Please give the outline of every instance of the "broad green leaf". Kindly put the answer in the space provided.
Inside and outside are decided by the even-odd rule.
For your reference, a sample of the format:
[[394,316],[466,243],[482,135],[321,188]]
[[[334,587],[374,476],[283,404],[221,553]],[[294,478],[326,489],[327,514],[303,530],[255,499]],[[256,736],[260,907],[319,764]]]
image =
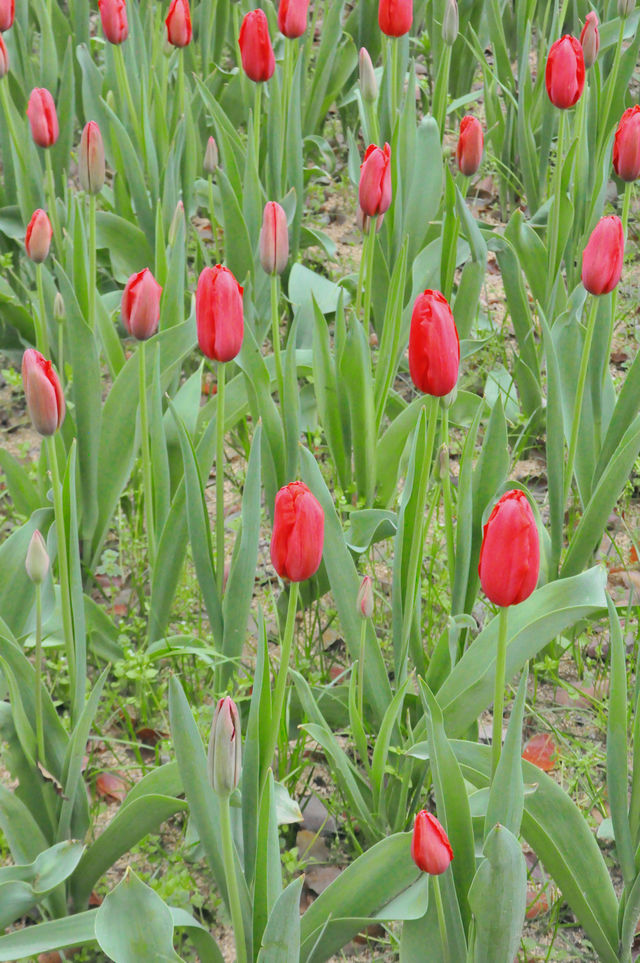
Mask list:
[[299,963],[300,955],[300,896],[304,877],[300,876],[292,881],[278,897],[269,917],[263,936],[257,959],[258,963]]
[[137,963],[141,960],[156,960],[160,963],[178,963],[181,959],[173,949],[173,920],[169,909],[160,896],[147,886],[128,868],[124,877],[106,897],[97,912],[95,922],[95,936],[103,952],[115,963]]
[[519,947],[525,916],[527,888],[527,869],[521,846],[516,837],[504,826],[497,823],[490,832],[485,842],[483,853],[485,859],[481,862],[469,891],[469,902],[474,916],[475,928],[475,942],[474,963],[513,963]]

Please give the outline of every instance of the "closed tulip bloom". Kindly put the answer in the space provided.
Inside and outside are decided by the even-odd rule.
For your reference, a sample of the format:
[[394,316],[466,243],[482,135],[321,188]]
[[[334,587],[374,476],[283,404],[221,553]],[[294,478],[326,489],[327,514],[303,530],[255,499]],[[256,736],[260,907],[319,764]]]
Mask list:
[[454,857],[453,852],[446,833],[437,818],[427,811],[422,809],[417,815],[415,819],[411,847],[411,856],[419,869],[431,875],[440,875],[445,872]]
[[243,68],[248,77],[255,82],[264,82],[270,79],[275,69],[275,59],[270,37],[267,18],[263,10],[257,9],[246,14],[242,23],[239,36],[239,43]]
[[540,556],[538,531],[532,509],[524,492],[517,490],[510,490],[501,497],[494,507],[484,528],[479,563],[479,576],[484,593],[494,604],[504,607],[521,603],[531,595],[538,582]]
[[362,98],[364,101],[373,104],[377,100],[378,94],[378,86],[371,58],[366,48],[362,47],[359,53],[359,85]]
[[457,38],[459,29],[459,19],[458,8],[456,0],[447,0],[443,18],[442,31],[442,39],[448,46],[453,46]]
[[15,13],[15,0],[0,0],[0,31],[4,32],[12,27]]
[[295,481],[281,488],[276,496],[273,529],[270,548],[271,560],[279,576],[294,582],[302,582],[314,575],[321,563],[324,543],[324,513],[320,504],[306,485],[300,481]]
[[33,426],[38,433],[44,436],[50,436],[62,425],[65,415],[65,400],[58,377],[51,364],[41,353],[34,349],[27,349],[23,355],[22,368],[22,378],[28,410]]
[[613,150],[613,166],[618,177],[627,182],[635,181],[640,175],[640,105],[636,105],[625,110],[618,125],[615,136]]
[[357,608],[360,615],[363,619],[371,618],[374,608],[373,583],[371,576],[364,576],[357,597]]
[[386,36],[398,37],[408,33],[411,28],[413,17],[413,0],[380,0],[378,10],[378,21],[380,29]]
[[99,10],[104,34],[108,41],[115,45],[119,45],[127,39],[128,33],[128,23],[125,0],[98,0]]
[[29,119],[33,140],[40,147],[47,148],[56,143],[59,135],[59,127],[55,105],[51,93],[45,88],[34,88],[30,95],[27,108],[27,115]]
[[210,784],[217,795],[227,798],[239,784],[242,763],[241,730],[238,710],[233,700],[227,696],[219,701],[214,712],[208,748],[208,771]]
[[383,149],[372,144],[367,148],[361,168],[359,188],[359,203],[364,214],[373,217],[385,213],[391,204],[392,195],[390,151],[390,145],[386,142]]
[[9,71],[9,55],[2,35],[0,32],[0,79],[4,77]]
[[618,0],[617,7],[617,11],[619,16],[623,18],[627,17],[632,13],[635,8],[635,0]]
[[44,540],[39,530],[35,529],[29,544],[25,561],[25,567],[29,578],[34,584],[39,585],[43,583],[48,573],[49,569],[50,561]]
[[148,268],[144,270],[131,276],[126,283],[123,293],[121,305],[122,317],[128,332],[138,340],[147,340],[155,334],[159,323],[160,303],[162,288]]
[[203,165],[205,173],[213,175],[217,170],[219,163],[219,156],[217,144],[213,136],[210,136],[207,142],[204,158]]
[[458,380],[460,355],[459,338],[449,303],[440,292],[427,289],[418,297],[414,305],[411,321],[409,344],[409,365],[410,375],[416,388],[426,394],[437,397],[444,397],[452,391]]
[[617,286],[622,273],[624,253],[624,234],[621,220],[614,214],[601,219],[595,227],[583,252],[582,269],[582,282],[587,291],[594,295],[608,294]]
[[267,274],[280,275],[286,268],[289,256],[289,244],[287,218],[283,208],[278,203],[270,201],[265,206],[259,244],[260,261],[263,269]]
[[188,0],[172,0],[167,17],[165,21],[167,32],[167,39],[169,43],[177,47],[185,47],[191,42],[192,36],[192,27],[190,13],[190,9]]
[[223,363],[235,358],[241,349],[244,329],[242,296],[243,290],[229,269],[221,265],[211,268],[204,268],[199,277],[196,293],[196,315],[198,340],[201,351],[209,358]]
[[85,126],[82,133],[78,157],[79,179],[82,187],[88,194],[98,194],[103,187],[105,179],[105,154],[103,141],[98,124],[94,121],[89,121]]
[[545,79],[548,96],[552,103],[560,109],[568,109],[574,106],[582,94],[585,78],[585,65],[582,47],[576,38],[570,35],[565,35],[551,46],[546,63]]
[[471,115],[466,115],[461,121],[456,153],[457,162],[462,175],[471,176],[477,172],[482,160],[484,141],[482,126],[477,118]]
[[41,263],[48,257],[52,235],[52,226],[48,217],[45,211],[41,209],[37,209],[33,214],[27,228],[25,238],[25,248],[30,259],[36,263]]
[[600,43],[598,27],[598,19],[595,11],[590,11],[586,17],[585,23],[580,36],[580,42],[582,47],[585,67],[587,69],[591,68],[597,59]]
[[307,25],[307,17],[309,0],[280,0],[278,11],[278,28],[283,35],[290,39],[294,39],[302,36],[306,29]]

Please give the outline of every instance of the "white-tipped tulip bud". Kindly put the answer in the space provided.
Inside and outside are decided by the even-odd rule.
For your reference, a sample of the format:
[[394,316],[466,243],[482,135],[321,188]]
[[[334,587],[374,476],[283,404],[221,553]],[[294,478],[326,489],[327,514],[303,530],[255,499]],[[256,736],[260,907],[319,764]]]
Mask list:
[[232,699],[227,696],[219,701],[214,712],[208,749],[208,770],[209,780],[214,791],[219,796],[228,797],[238,785],[241,772],[241,730],[238,710]]
[[65,307],[63,298],[60,292],[57,291],[54,299],[53,310],[54,320],[59,323],[63,323],[65,319],[66,315]]
[[36,529],[31,538],[28,548],[25,563],[27,574],[31,581],[37,585],[41,585],[46,578],[49,570],[50,561],[44,540],[39,530]]
[[457,38],[459,29],[459,25],[458,8],[456,0],[447,0],[443,19],[442,30],[442,39],[446,45],[453,46]]
[[103,141],[98,124],[94,121],[89,121],[85,126],[82,133],[78,156],[79,180],[84,191],[90,194],[96,194],[100,192],[105,182],[105,154]]
[[442,444],[439,449],[437,458],[434,466],[436,481],[442,481],[449,473],[449,450],[447,444]]
[[364,101],[372,104],[376,102],[378,95],[378,86],[371,58],[366,48],[362,47],[359,53],[359,83],[361,95]]
[[618,0],[617,7],[618,15],[623,18],[628,17],[632,13],[635,8],[635,0]]
[[184,205],[182,200],[178,200],[168,232],[168,241],[170,246],[174,245],[178,229],[181,223],[184,222]]
[[361,583],[357,598],[357,606],[358,612],[362,618],[366,619],[372,616],[374,607],[373,584],[372,580],[370,576],[365,576]]
[[276,202],[270,201],[265,206],[259,242],[260,261],[263,269],[267,274],[276,275],[281,275],[287,266],[289,255],[289,243],[287,219],[284,209]]
[[206,174],[213,175],[216,171],[219,165],[219,156],[217,144],[213,136],[210,136],[207,142],[203,163],[203,167]]

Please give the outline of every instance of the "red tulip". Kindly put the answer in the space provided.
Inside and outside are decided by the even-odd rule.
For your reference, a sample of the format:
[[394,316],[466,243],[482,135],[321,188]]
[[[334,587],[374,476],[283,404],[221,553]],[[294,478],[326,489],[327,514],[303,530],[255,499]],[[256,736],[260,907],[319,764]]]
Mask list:
[[98,4],[100,13],[103,31],[108,41],[115,45],[119,45],[127,39],[128,33],[128,22],[126,8],[126,0],[98,0]]
[[223,362],[229,361],[236,357],[242,345],[244,325],[243,320],[243,289],[238,283],[230,270],[222,265],[217,265],[212,268],[204,268],[199,277],[196,294],[196,316],[199,347],[205,355],[211,359]]
[[27,114],[30,124],[33,139],[37,145],[46,149],[56,143],[59,133],[59,128],[55,105],[51,93],[45,88],[33,88],[28,101]]
[[270,548],[271,560],[280,577],[295,582],[301,582],[311,577],[318,569],[322,559],[324,538],[324,512],[319,502],[303,482],[295,481],[281,488],[276,496],[272,537]]
[[479,575],[483,590],[493,604],[504,607],[520,603],[529,597],[537,585],[540,557],[538,530],[532,510],[526,495],[521,490],[510,490],[501,497],[494,507],[484,528],[479,563]]
[[594,11],[591,11],[587,14],[584,26],[580,35],[580,43],[582,47],[585,67],[587,69],[593,66],[597,58],[600,42],[598,27],[598,17]]
[[52,226],[48,217],[45,211],[41,209],[37,209],[33,214],[27,228],[25,238],[25,248],[30,259],[36,263],[41,263],[48,257],[52,235]]
[[372,618],[374,607],[373,582],[371,576],[364,576],[357,596],[357,606],[358,612],[363,619]]
[[454,857],[453,852],[446,833],[437,818],[427,811],[422,809],[415,818],[411,847],[411,855],[419,869],[431,875],[440,875],[445,872]]
[[159,321],[161,288],[148,267],[142,271],[129,277],[124,289],[121,304],[122,317],[128,332],[138,340],[147,340],[155,334]]
[[105,155],[104,146],[99,126],[95,121],[89,121],[83,129],[78,156],[79,179],[82,187],[87,193],[96,194],[102,189],[105,179]]
[[282,274],[287,265],[289,254],[289,244],[287,220],[284,209],[276,202],[271,201],[265,205],[263,220],[259,242],[260,261],[264,271],[269,274]]
[[62,425],[65,415],[65,400],[58,377],[51,364],[41,353],[34,349],[27,349],[23,355],[22,368],[22,379],[29,413],[33,426],[38,433],[44,436],[52,435]]
[[640,105],[636,105],[625,110],[619,122],[615,136],[613,150],[613,166],[618,177],[627,182],[631,182],[640,177]]
[[4,77],[9,71],[9,55],[2,35],[0,32],[0,79]]
[[275,70],[275,59],[269,33],[268,23],[264,10],[256,9],[246,14],[242,23],[239,36],[239,43],[243,68],[248,77],[255,82],[263,82],[269,80]]
[[392,193],[390,157],[390,145],[386,142],[383,149],[372,144],[367,148],[361,168],[359,188],[359,203],[364,214],[373,217],[385,213],[391,204]]
[[172,0],[167,17],[165,21],[167,32],[167,38],[169,43],[177,47],[185,47],[191,42],[192,36],[192,27],[190,13],[190,9],[188,0]]
[[379,0],[378,19],[380,30],[388,36],[397,37],[404,35],[410,31],[413,19],[413,0]]
[[582,269],[582,284],[593,295],[609,294],[617,285],[622,273],[624,253],[624,234],[621,220],[614,214],[601,219],[595,227],[583,252]]
[[479,120],[471,115],[467,115],[462,118],[456,152],[457,163],[462,174],[469,177],[476,173],[482,160],[484,140],[482,127]]
[[307,16],[309,0],[280,0],[278,12],[278,26],[281,33],[289,39],[294,39],[300,37],[305,32],[307,25]]
[[585,78],[585,66],[582,48],[577,39],[570,35],[565,35],[550,47],[546,66],[545,79],[548,96],[553,104],[560,109],[568,109],[575,105],[582,94]]
[[15,10],[15,0],[0,0],[0,31],[3,32],[11,28],[14,20]]
[[444,397],[452,391],[458,380],[460,353],[458,334],[449,303],[439,291],[425,290],[415,301],[411,320],[409,346],[409,368],[412,381],[418,390],[435,397]]

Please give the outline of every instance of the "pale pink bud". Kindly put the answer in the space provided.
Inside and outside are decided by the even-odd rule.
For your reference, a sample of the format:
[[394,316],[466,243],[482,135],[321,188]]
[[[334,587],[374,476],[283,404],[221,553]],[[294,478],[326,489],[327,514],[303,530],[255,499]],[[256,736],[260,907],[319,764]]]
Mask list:
[[259,244],[260,262],[265,272],[272,275],[281,274],[286,268],[289,256],[289,246],[288,229],[286,215],[282,207],[276,202],[270,201],[265,206]]
[[53,435],[62,424],[65,416],[65,401],[59,379],[51,364],[41,353],[34,349],[27,349],[23,355],[22,368],[22,378],[29,415],[36,431],[43,436]]
[[224,797],[229,796],[238,785],[242,768],[241,755],[241,730],[238,710],[232,699],[227,696],[218,702],[213,717],[208,748],[208,772],[210,784],[217,795]]
[[82,133],[78,157],[79,173],[79,179],[82,187],[87,193],[96,194],[102,189],[105,179],[105,154],[103,141],[98,124],[94,121],[89,121],[85,126]]
[[45,543],[40,531],[36,529],[31,538],[28,548],[25,563],[25,567],[29,578],[34,584],[39,585],[45,580],[48,573],[50,562]]
[[128,280],[123,292],[121,308],[122,317],[129,333],[139,340],[146,340],[154,335],[158,327],[160,308],[160,300],[162,289],[149,269],[149,268],[131,276]]
[[362,47],[359,53],[359,83],[361,95],[363,100],[370,103],[375,103],[378,96],[378,86],[371,58],[366,48]]
[[25,248],[30,259],[36,263],[41,263],[48,257],[52,235],[52,227],[49,219],[45,211],[41,209],[37,209],[33,214],[26,231],[25,240]]
[[362,581],[357,598],[357,606],[359,614],[366,619],[372,616],[374,607],[373,584],[372,580],[370,576],[365,576]]
[[213,136],[210,136],[207,142],[204,158],[203,166],[205,173],[213,175],[216,171],[219,165],[219,155],[217,145]]

